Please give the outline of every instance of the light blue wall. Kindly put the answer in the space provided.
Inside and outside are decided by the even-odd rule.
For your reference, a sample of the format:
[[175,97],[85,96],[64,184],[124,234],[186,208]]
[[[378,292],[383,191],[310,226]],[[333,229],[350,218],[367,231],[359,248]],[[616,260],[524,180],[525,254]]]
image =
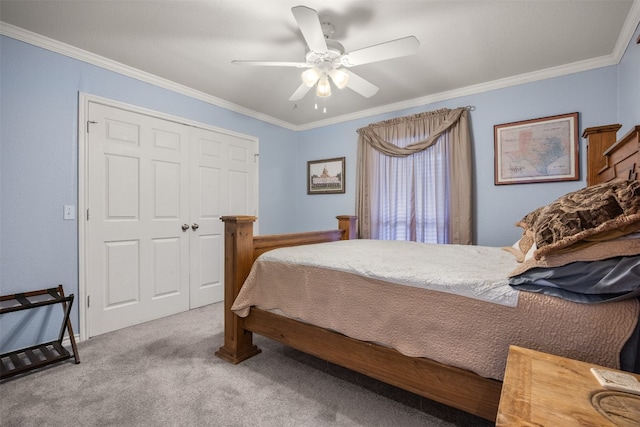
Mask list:
[[619,80],[618,91],[618,123],[623,125],[617,135],[623,136],[629,132],[633,126],[640,125],[640,44],[635,43],[640,35],[640,25],[638,25],[631,42],[628,46],[622,59],[618,67]]
[[[219,107],[6,37],[0,36],[0,293],[5,294],[50,287],[62,283],[67,293],[78,295],[78,244],[77,221],[63,220],[63,205],[78,205],[78,146],[77,129],[79,92],[84,92],[253,136],[259,138],[260,160],[259,181],[267,190],[260,191],[259,202],[260,228],[273,233],[286,232],[289,227],[287,217],[280,212],[294,212],[292,171],[296,166],[297,133]],[[77,325],[77,305],[72,320]]]
[[[580,112],[580,135],[585,127],[616,123],[617,80],[616,67],[608,67],[595,70],[479,94],[415,108],[314,130],[301,132],[299,153],[302,157],[299,162],[322,157],[321,147],[326,149],[327,156],[347,156],[347,194],[330,196],[320,195],[306,196],[304,188],[297,188],[303,200],[298,207],[300,222],[297,228],[308,229],[319,224],[330,228],[334,214],[353,214],[355,205],[356,129],[369,123],[424,111],[430,111],[444,107],[453,108],[469,105],[475,106],[475,110],[470,113],[474,148],[474,171],[476,242],[482,245],[494,246],[511,245],[522,233],[513,224],[529,211],[550,202],[561,195],[584,186],[585,180],[557,183],[494,186],[494,148],[493,125],[565,113]],[[585,149],[586,141],[580,138],[581,169],[584,170],[586,163]],[[299,180],[303,181],[303,171],[299,169]]]
[[[77,222],[62,220],[62,207],[66,204],[77,205],[78,142],[77,137],[78,93],[83,92],[150,109],[257,137],[260,142],[259,202],[260,232],[264,234],[335,228],[335,214],[354,214],[357,128],[385,119],[446,107],[472,105],[477,108],[470,114],[474,141],[476,242],[485,245],[510,245],[520,234],[512,224],[527,212],[585,184],[584,179],[575,182],[493,186],[493,126],[497,124],[576,111],[580,112],[580,132],[587,127],[620,122],[627,128],[640,123],[639,91],[640,57],[637,44],[631,43],[619,65],[465,97],[296,133],[270,124],[0,35],[0,293],[5,294],[63,284],[69,293],[78,293]],[[306,195],[306,161],[346,156],[346,193],[338,195]],[[584,155],[585,141],[581,139],[581,163],[583,171],[586,160]],[[77,308],[73,318],[77,325]]]

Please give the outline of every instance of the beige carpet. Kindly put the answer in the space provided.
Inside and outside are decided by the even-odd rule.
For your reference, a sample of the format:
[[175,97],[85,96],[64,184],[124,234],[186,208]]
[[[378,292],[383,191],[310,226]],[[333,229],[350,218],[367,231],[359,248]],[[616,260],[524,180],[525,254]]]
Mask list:
[[261,337],[256,337],[255,342],[264,352],[236,366],[215,358],[214,353],[222,343],[222,303],[209,306],[99,336],[78,344],[81,364],[66,362],[5,381],[0,384],[0,423],[3,427],[18,426],[392,426],[488,426],[492,423],[436,403],[317,359]]

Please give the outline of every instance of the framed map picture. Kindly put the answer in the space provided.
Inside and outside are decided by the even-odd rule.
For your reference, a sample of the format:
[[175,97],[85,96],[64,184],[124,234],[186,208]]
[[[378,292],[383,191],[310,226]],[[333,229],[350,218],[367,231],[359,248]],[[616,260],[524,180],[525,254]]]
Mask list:
[[578,112],[498,125],[494,125],[494,175],[495,185],[578,180],[579,176],[579,149]]
[[306,162],[308,171],[307,178],[308,189],[307,194],[322,194],[345,193],[345,158],[336,158],[310,161]]

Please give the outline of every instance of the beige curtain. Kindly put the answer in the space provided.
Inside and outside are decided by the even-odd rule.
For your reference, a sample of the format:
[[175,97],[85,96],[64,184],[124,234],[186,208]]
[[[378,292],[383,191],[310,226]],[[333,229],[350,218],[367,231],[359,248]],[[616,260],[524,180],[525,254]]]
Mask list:
[[[449,145],[449,174],[450,192],[449,196],[450,204],[448,208],[450,218],[448,231],[450,243],[472,244],[472,192],[471,188],[472,173],[471,146],[467,108],[458,108],[453,110],[445,109],[390,120],[372,124],[358,130],[358,154],[356,204],[356,209],[359,220],[359,233],[361,238],[371,238],[371,222],[376,219],[376,212],[372,212],[372,199],[378,196],[371,192],[372,184],[376,178],[375,173],[376,156],[375,151],[391,157],[406,157],[432,146],[443,136],[447,137]],[[398,141],[411,141],[408,145],[401,147],[395,144]]]

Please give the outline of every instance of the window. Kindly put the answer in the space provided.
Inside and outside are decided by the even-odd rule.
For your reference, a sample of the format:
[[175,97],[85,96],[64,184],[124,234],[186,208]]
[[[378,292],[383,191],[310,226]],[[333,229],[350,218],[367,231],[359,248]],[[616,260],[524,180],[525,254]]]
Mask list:
[[358,165],[356,193],[356,213],[358,217],[360,238],[404,240],[432,243],[472,244],[471,186],[471,141],[467,116],[469,107],[452,110],[444,109],[372,124],[358,130]]
[[[372,223],[371,238],[387,240],[407,240],[430,243],[449,243],[448,225],[449,209],[449,183],[447,169],[448,162],[446,138],[440,138],[439,142],[420,152],[404,157],[390,157],[376,151],[373,155],[376,159],[372,174],[378,176],[371,184],[371,191],[379,194],[372,209],[376,213],[376,219]],[[405,147],[409,141],[398,141],[398,146]]]

